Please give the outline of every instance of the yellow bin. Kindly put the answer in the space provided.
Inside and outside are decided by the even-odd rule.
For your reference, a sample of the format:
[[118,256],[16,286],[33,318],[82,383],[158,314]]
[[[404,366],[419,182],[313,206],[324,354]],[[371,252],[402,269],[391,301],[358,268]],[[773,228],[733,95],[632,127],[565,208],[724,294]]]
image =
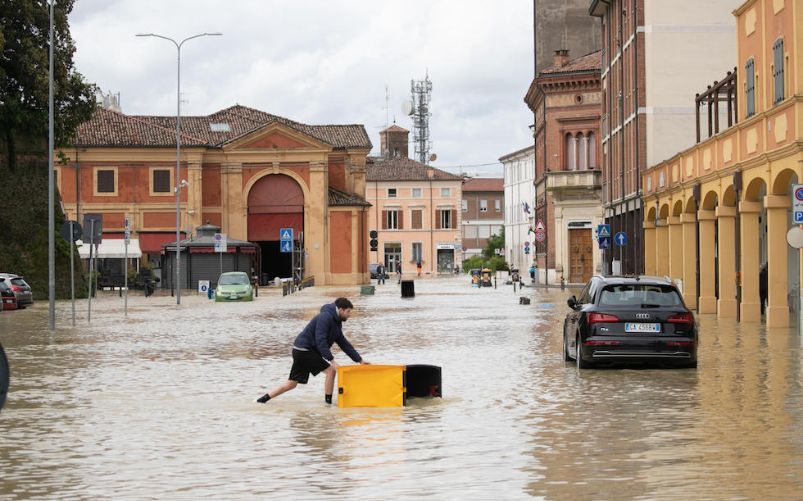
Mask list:
[[406,384],[405,377],[406,367],[402,365],[353,365],[338,367],[338,407],[403,407],[406,403]]

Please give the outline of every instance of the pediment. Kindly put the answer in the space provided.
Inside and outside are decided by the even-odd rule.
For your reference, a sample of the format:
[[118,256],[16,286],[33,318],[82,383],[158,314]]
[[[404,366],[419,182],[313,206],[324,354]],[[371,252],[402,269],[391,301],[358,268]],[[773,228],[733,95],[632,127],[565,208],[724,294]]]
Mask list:
[[300,150],[331,150],[331,146],[288,126],[274,122],[247,134],[228,144],[224,149],[231,150]]

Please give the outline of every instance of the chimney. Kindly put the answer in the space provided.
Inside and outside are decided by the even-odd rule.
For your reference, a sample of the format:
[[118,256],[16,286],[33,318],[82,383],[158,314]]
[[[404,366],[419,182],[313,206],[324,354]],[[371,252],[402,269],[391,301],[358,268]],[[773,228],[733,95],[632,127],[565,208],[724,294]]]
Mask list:
[[554,50],[554,67],[562,67],[566,65],[569,61],[569,50],[566,49]]
[[434,169],[431,167],[427,167],[426,172],[428,180],[429,179],[433,179],[434,177]]

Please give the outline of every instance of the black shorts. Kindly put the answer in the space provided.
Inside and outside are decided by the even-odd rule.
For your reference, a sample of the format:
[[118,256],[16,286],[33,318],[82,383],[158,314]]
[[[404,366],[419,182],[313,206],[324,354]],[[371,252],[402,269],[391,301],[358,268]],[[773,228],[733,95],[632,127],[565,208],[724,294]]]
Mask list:
[[295,349],[292,350],[293,364],[290,373],[289,379],[305,385],[308,381],[310,373],[315,376],[329,367],[329,363],[325,360],[315,351],[306,351]]

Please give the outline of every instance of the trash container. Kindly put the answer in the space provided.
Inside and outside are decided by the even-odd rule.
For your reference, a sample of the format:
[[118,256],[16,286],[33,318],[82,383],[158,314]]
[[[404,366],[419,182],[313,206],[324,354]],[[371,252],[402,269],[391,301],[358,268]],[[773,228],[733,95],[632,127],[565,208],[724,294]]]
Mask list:
[[410,298],[415,297],[414,280],[401,280],[401,298]]
[[361,295],[364,296],[374,295],[375,291],[375,286],[371,285],[362,285],[361,288]]
[[406,379],[407,397],[442,397],[442,372],[441,367],[432,365],[406,365]]
[[406,405],[405,372],[405,365],[351,365],[349,366],[339,366],[337,370],[338,392],[338,407],[400,407]]

